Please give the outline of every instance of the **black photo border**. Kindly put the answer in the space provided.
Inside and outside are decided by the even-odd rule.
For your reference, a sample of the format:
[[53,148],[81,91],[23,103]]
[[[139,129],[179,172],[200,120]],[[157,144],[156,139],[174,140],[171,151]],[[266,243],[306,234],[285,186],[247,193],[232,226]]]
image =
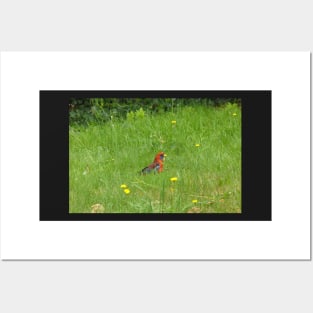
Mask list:
[[[154,90],[144,91],[140,90],[98,91],[69,91],[43,90],[39,92],[40,124],[40,162],[39,166],[40,172],[40,204],[39,221],[46,221],[271,221],[272,215],[271,143],[272,119],[272,91],[268,90],[254,91],[238,91],[172,90],[166,91]],[[216,214],[210,213],[199,214],[173,213],[151,213],[143,214],[125,213],[109,214],[80,213],[69,213],[69,120],[68,107],[70,98],[91,98],[89,97],[118,98],[173,98],[240,98],[242,102],[242,198],[242,213],[220,213]]]

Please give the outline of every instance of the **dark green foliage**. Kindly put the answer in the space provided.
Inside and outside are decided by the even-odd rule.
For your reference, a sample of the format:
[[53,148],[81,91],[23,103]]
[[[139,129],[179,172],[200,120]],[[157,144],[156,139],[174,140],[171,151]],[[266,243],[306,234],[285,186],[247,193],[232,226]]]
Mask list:
[[103,123],[115,119],[122,119],[126,118],[130,119],[138,117],[144,112],[147,114],[170,112],[175,113],[180,108],[184,106],[188,106],[192,107],[197,106],[222,106],[228,103],[235,103],[240,106],[241,104],[241,99],[225,98],[218,98],[214,99],[206,98],[130,98],[84,98],[80,99],[76,98],[71,98],[69,104],[69,115],[70,125],[76,124],[81,125],[87,125],[95,123]]

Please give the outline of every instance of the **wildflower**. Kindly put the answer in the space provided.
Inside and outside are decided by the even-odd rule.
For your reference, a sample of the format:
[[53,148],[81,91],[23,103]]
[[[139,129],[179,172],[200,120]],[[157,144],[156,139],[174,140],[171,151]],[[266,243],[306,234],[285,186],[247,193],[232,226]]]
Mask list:
[[192,202],[193,203],[197,203],[199,201],[197,199],[193,199]]
[[196,146],[194,147],[200,147],[200,144],[198,143],[194,145]]
[[124,193],[127,194],[131,193],[130,192],[130,190],[126,188],[125,190],[124,188]]
[[127,186],[126,184],[122,184],[120,187],[124,189],[128,187]]
[[171,178],[170,179],[171,182],[176,182],[178,178],[177,177],[173,177]]
[[172,125],[176,125],[176,120],[172,120],[171,123]]

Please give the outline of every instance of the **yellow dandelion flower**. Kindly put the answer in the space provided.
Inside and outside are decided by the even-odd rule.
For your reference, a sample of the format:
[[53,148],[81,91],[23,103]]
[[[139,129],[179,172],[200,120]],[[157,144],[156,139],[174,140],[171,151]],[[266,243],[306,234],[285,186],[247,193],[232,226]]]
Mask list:
[[177,177],[173,177],[171,178],[170,179],[171,182],[176,182],[178,178]]
[[200,144],[198,143],[194,145],[196,146],[194,147],[200,147]]
[[197,203],[199,201],[197,199],[193,199],[192,202],[193,203]]
[[127,194],[131,193],[130,192],[130,190],[128,189],[124,189],[124,193]]
[[122,184],[120,187],[124,189],[128,187],[127,186],[126,184]]
[[171,123],[173,125],[177,124],[176,123],[176,120],[172,120]]

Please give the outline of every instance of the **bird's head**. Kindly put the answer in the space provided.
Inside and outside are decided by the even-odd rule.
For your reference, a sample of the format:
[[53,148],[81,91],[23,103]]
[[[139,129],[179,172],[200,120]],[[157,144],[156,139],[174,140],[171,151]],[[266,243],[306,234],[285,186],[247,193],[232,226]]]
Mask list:
[[163,162],[165,158],[165,153],[163,152],[159,152],[155,157],[154,162]]

